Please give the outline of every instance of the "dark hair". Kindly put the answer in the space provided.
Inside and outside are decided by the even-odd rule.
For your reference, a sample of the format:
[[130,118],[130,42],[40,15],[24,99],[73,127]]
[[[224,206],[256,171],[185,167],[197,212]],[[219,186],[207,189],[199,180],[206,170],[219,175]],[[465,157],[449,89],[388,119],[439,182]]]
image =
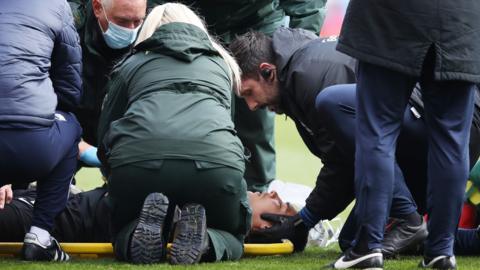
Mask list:
[[258,68],[261,63],[265,62],[274,64],[274,55],[271,38],[260,32],[255,31],[251,31],[239,36],[237,36],[234,41],[230,44],[229,48],[236,60],[242,72],[242,78],[258,78],[259,72],[260,72]]

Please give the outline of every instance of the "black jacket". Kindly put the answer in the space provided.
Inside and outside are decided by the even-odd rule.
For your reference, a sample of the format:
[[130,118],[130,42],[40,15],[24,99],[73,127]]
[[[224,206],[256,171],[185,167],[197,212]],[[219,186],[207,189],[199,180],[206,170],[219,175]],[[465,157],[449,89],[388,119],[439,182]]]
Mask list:
[[[85,192],[81,192],[77,194],[70,194],[65,208],[55,219],[55,225],[52,234],[58,241],[65,242],[108,242],[111,240],[110,223],[110,211],[107,194],[107,187],[105,186]],[[34,189],[19,189],[13,191],[13,199],[10,204],[6,204],[4,210],[0,211],[0,242],[16,242],[23,241],[23,238],[30,228],[33,215],[33,206],[37,196],[37,191]]]
[[430,48],[434,49],[435,55],[435,71],[434,76],[436,80],[462,80],[476,83],[480,83],[480,1],[471,0],[441,1],[399,0],[351,0],[344,20],[338,46],[339,50],[359,60],[384,67],[413,76],[419,77],[426,55]]
[[347,161],[327,132],[323,123],[319,120],[315,107],[315,99],[319,92],[330,85],[356,83],[355,75],[356,61],[350,57],[335,50],[336,43],[334,40],[320,39],[308,31],[298,29],[280,28],[273,34],[273,47],[275,55],[277,69],[279,73],[281,104],[280,109],[295,122],[298,131],[310,151],[322,160],[323,166],[317,180],[315,188],[307,200],[307,208],[314,214],[327,218],[333,218],[351,202],[354,197],[353,186],[353,164]]

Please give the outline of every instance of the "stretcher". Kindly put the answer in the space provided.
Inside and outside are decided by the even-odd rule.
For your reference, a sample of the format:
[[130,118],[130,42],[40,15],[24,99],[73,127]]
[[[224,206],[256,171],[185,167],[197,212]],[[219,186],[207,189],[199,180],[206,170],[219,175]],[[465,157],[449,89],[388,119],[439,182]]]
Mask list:
[[[113,257],[113,249],[111,243],[60,243],[63,250],[73,257],[90,258],[109,257]],[[291,241],[284,239],[282,243],[258,244],[244,244],[244,256],[256,256],[279,255],[293,253],[294,247]],[[0,245],[0,257],[13,257],[19,255],[23,243],[19,242],[2,242]],[[167,248],[170,248],[171,244],[168,244]]]

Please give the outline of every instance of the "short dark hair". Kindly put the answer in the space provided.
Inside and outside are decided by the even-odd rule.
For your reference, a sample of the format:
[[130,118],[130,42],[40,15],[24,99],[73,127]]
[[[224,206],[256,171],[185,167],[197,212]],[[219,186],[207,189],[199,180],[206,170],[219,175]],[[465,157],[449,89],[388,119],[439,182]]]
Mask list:
[[274,64],[274,55],[272,43],[272,38],[260,32],[255,31],[251,31],[239,36],[237,36],[234,41],[230,44],[229,48],[237,61],[242,73],[242,78],[252,78],[257,79],[259,74],[258,66],[263,62]]

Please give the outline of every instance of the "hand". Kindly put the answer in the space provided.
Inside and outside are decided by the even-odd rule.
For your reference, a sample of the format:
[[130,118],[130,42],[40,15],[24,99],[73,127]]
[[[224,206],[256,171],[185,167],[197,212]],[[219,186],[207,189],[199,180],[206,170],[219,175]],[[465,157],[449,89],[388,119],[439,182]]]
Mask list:
[[13,193],[11,187],[11,185],[5,185],[1,187],[0,188],[0,209],[4,209],[5,204],[9,204],[12,201],[13,197]]
[[269,228],[254,230],[250,231],[249,240],[253,242],[260,243],[270,243],[279,242],[283,239],[287,239],[291,241],[294,245],[294,251],[303,251],[306,245],[307,241],[308,233],[309,229],[305,226],[302,219],[298,214],[291,216],[280,215],[274,214],[262,214],[261,217],[266,220],[274,224]]
[[78,145],[79,150],[78,153],[78,159],[80,159],[80,157],[83,153],[84,152],[89,148],[93,146],[89,144],[82,140],[81,140]]
[[101,162],[99,160],[97,156],[97,148],[83,141],[82,140],[79,144],[79,155],[78,159],[83,162],[88,166],[96,167],[100,167],[101,166]]

